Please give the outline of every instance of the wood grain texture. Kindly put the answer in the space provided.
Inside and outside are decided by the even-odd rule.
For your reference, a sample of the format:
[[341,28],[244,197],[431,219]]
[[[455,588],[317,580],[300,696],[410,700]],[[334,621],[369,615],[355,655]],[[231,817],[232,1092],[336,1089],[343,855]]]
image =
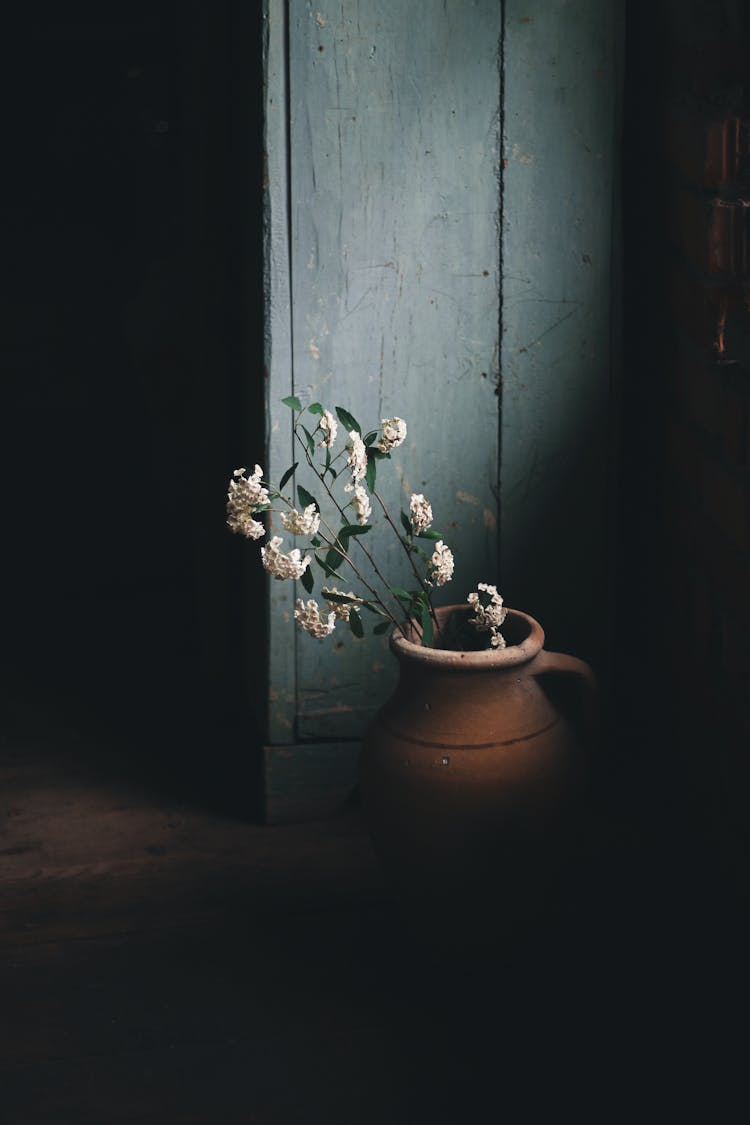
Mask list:
[[[477,580],[494,578],[496,551],[498,308],[499,8],[488,0],[407,5],[396,0],[348,0],[334,6],[289,5],[289,259],[271,245],[271,275],[289,270],[291,315],[289,343],[276,343],[280,320],[271,329],[275,345],[291,353],[294,391],[302,400],[349,407],[368,430],[395,413],[408,421],[409,439],[379,479],[385,501],[398,512],[413,491],[424,492],[432,501],[436,524],[456,553],[456,578],[443,600],[463,600]],[[395,680],[395,668],[384,638],[359,642],[342,630],[325,646],[304,635],[293,641],[293,624],[273,609],[274,646],[296,645],[296,673],[280,667],[275,688],[296,693],[296,735],[301,739],[356,738]],[[408,568],[398,543],[376,517],[383,568],[394,584],[405,584]],[[285,373],[277,363],[270,376],[269,422],[274,435],[288,424],[285,408],[277,406]],[[281,21],[281,4],[270,8]]]
[[533,613],[546,628],[550,647],[564,647],[597,662],[605,647],[610,453],[614,430],[611,412],[611,307],[613,180],[619,134],[617,117],[622,26],[619,3],[508,0],[504,7],[504,185],[503,189],[501,558],[503,591],[509,604]]
[[324,822],[267,829],[219,811],[201,809],[192,801],[169,796],[134,776],[129,762],[108,756],[98,763],[90,750],[76,745],[53,753],[43,744],[37,749],[27,746],[17,756],[11,748],[1,754],[0,835],[0,929],[4,945],[25,945],[73,938],[85,923],[87,935],[103,935],[131,928],[133,918],[144,912],[138,924],[157,931],[177,923],[192,926],[210,923],[216,911],[231,909],[260,915],[286,899],[297,904],[328,898],[325,883],[336,898],[335,883],[347,883],[349,891],[367,896],[383,883],[356,810]]
[[[699,836],[691,842],[664,811],[676,806],[643,787],[641,772],[623,776],[595,803],[598,831],[560,907],[534,929],[480,950],[442,950],[439,930],[415,931],[382,880],[358,811],[305,825],[261,827],[207,806],[203,790],[178,797],[174,777],[157,782],[152,767],[142,771],[111,735],[30,724],[37,719],[3,705],[0,735],[0,1118],[5,1125],[101,1125],[152,1122],[161,1125],[438,1125],[499,1120],[555,1120],[563,1090],[598,1121],[616,1089],[632,1092],[636,1105],[655,1104],[654,1074],[662,1074],[664,1103],[680,1111],[680,1090],[694,1108],[696,1084],[677,1082],[687,1059],[697,1058],[717,1120],[740,1120],[726,1105],[733,1073],[742,1084],[741,1045],[731,1013],[747,999],[747,928],[729,912]],[[633,1043],[654,1067],[633,1068]]]
[[[263,17],[265,102],[264,106],[265,198],[264,212],[265,366],[266,462],[263,467],[269,479],[278,481],[293,461],[291,416],[280,400],[293,391],[292,368],[289,219],[288,59],[286,51],[287,23],[286,3],[276,0],[264,0]],[[264,727],[268,740],[277,744],[292,743],[295,736],[295,633],[293,614],[295,592],[293,584],[268,578],[266,584],[268,596],[268,698],[264,703]],[[249,616],[258,609],[249,606],[245,608]]]

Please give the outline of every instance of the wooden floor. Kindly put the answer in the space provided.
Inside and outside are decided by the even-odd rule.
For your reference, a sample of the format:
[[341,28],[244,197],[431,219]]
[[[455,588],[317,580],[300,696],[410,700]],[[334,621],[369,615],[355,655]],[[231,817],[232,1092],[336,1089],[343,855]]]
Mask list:
[[267,828],[209,806],[199,793],[177,797],[166,782],[153,785],[122,749],[23,709],[12,717],[0,747],[0,1121],[5,1125],[145,1123],[212,1125],[362,1125],[589,1120],[675,1121],[689,1106],[706,1122],[740,1121],[729,1108],[746,1075],[746,938],[730,905],[685,850],[687,844],[655,848],[636,816],[603,833],[562,908],[533,931],[472,956],[411,935],[376,866],[357,807],[349,807],[324,822]]

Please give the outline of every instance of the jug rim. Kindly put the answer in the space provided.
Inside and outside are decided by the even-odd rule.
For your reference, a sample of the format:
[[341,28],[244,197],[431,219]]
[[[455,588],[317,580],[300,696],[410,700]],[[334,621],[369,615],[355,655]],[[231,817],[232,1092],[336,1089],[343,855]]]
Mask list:
[[[501,648],[491,648],[475,651],[460,651],[453,649],[421,646],[415,627],[408,622],[404,626],[407,636],[395,627],[390,636],[390,648],[398,659],[446,670],[469,671],[512,667],[529,662],[542,650],[545,638],[544,632],[539,622],[528,614],[509,607],[502,631],[507,641],[506,646]],[[439,625],[453,615],[467,616],[474,611],[471,606],[464,604],[436,607],[435,612]]]

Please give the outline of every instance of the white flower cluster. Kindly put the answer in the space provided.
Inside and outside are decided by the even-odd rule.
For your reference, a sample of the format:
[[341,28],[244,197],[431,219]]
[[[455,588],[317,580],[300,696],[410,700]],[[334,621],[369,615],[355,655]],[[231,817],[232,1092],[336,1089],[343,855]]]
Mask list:
[[[311,550],[327,546],[339,552],[372,594],[374,602],[334,588],[323,587],[320,600],[296,598],[293,616],[299,627],[317,639],[331,636],[338,622],[348,623],[356,637],[363,636],[363,624],[359,616],[363,606],[397,622],[376,590],[364,579],[344,545],[350,537],[366,530],[372,513],[372,499],[367,483],[369,458],[387,455],[402,444],[407,436],[407,423],[399,417],[382,418],[380,434],[373,433],[368,441],[377,443],[368,450],[357,423],[343,408],[337,408],[338,416],[316,403],[310,415],[318,414],[318,449],[325,449],[325,467],[313,464],[314,440],[304,428],[307,461],[345,521],[340,541],[322,518],[315,502],[299,510],[271,485],[264,486],[262,468],[256,464],[252,473],[243,468],[235,470],[229,483],[227,502],[227,524],[232,531],[255,540],[267,535],[263,522],[253,517],[264,511],[274,513],[268,494],[282,502],[284,510],[278,512],[281,525],[288,534],[312,538]],[[454,577],[454,553],[432,530],[433,510],[429,500],[421,493],[410,494],[408,518],[401,514],[407,537],[399,536],[407,550],[426,562],[426,574],[421,578],[413,558],[414,572],[422,589],[409,592],[408,613],[412,618],[432,606],[428,587],[442,587]],[[301,580],[309,593],[313,588],[312,575],[308,572],[313,556],[330,578],[332,570],[327,561],[311,553],[303,555],[298,547],[284,554],[282,537],[273,535],[269,525],[267,542],[261,548],[262,565],[267,573],[279,580]],[[468,595],[469,621],[477,633],[486,635],[492,648],[503,648],[506,643],[500,631],[508,613],[495,586],[479,582],[476,590]],[[340,459],[330,454],[342,425],[346,444],[339,457],[347,456],[344,490],[348,495],[346,503],[339,501],[332,489],[339,476],[333,466]],[[409,527],[415,535],[436,540],[431,558],[412,542]],[[292,397],[283,401],[296,412],[302,409],[298,400]],[[311,498],[301,486],[298,490],[301,503]],[[379,577],[385,583],[367,549],[363,548]],[[297,465],[284,474],[283,481],[289,479]],[[371,485],[377,465],[371,462]],[[353,525],[355,518],[360,527],[346,527],[347,519]],[[374,630],[382,633],[388,620]],[[299,441],[298,424],[295,420],[294,431]]]
[[[478,583],[477,591],[469,594],[467,600],[472,607],[475,615],[467,620],[480,633],[489,632],[491,636],[490,641],[491,647],[505,647],[506,642],[499,631],[507,615],[507,609],[503,607],[503,599],[494,585],[483,583]],[[485,599],[480,596],[482,592],[486,595]]]
[[365,488],[358,484],[354,486],[354,497],[353,502],[355,509],[358,522],[361,525],[365,525],[370,515],[372,510],[369,496]]
[[454,558],[451,551],[441,539],[436,543],[434,551],[429,563],[431,571],[429,581],[431,585],[442,586],[452,578],[454,569]]
[[382,435],[376,447],[383,453],[388,453],[403,443],[407,435],[407,426],[405,420],[395,417],[391,419],[382,419]]
[[306,602],[302,599],[297,599],[295,603],[294,618],[302,629],[318,639],[322,639],[328,636],[334,631],[336,614],[332,612],[328,613],[324,620],[317,603],[313,598]]
[[300,550],[295,548],[287,554],[282,553],[278,550],[282,542],[282,537],[273,536],[268,544],[261,548],[262,561],[265,570],[277,579],[299,579],[309,565],[311,560],[309,554],[302,559]]
[[429,528],[433,519],[433,515],[431,505],[425,498],[423,494],[412,494],[410,500],[410,515],[412,526],[417,534]]
[[246,477],[244,468],[235,469],[230,481],[227,502],[227,525],[234,532],[253,539],[259,539],[265,532],[263,524],[252,518],[253,514],[269,505],[269,495],[267,489],[261,485],[262,469],[257,463],[251,476]]
[[[348,622],[352,611],[359,612],[358,605],[362,603],[362,599],[355,596],[352,591],[347,592],[346,594],[335,587],[328,589],[324,587],[322,591],[323,595],[326,599],[328,607],[333,613],[337,619]],[[349,597],[353,601],[345,603],[327,600],[330,594]]]
[[322,447],[330,449],[333,445],[337,436],[338,426],[337,420],[329,410],[324,410],[319,423],[319,427],[323,432],[323,440],[318,444]]
[[313,536],[317,534],[320,524],[320,517],[314,504],[306,506],[302,513],[298,512],[296,508],[292,508],[289,513],[280,513],[280,519],[285,529],[297,535],[306,535]]
[[355,487],[365,475],[367,470],[367,456],[366,447],[361,436],[355,429],[349,432],[349,440],[346,447],[348,452],[347,467],[352,471],[352,481],[344,487],[346,492],[354,491]]

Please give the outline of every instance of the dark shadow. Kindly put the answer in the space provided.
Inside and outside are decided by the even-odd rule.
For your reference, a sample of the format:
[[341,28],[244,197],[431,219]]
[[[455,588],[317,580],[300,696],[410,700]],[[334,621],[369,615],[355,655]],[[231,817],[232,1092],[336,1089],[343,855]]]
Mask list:
[[241,603],[248,568],[224,524],[226,480],[246,449],[262,445],[262,131],[261,26],[255,5],[226,0],[208,6],[153,0],[101,5],[79,0],[70,4],[39,3],[13,16],[2,48],[5,115],[3,197],[6,322],[0,359],[3,370],[2,461],[4,521],[13,547],[6,555],[6,589],[12,592],[3,625],[4,658],[22,694],[88,728],[106,730],[127,744],[133,770],[162,771],[176,785],[256,804],[258,736],[241,701],[253,670],[242,663],[245,644]]

